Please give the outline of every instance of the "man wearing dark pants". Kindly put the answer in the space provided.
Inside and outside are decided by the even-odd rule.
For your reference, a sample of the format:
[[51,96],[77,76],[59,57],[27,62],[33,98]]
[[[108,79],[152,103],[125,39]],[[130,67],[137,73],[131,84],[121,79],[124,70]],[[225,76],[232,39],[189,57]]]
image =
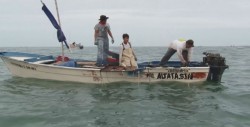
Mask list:
[[182,64],[182,66],[187,66],[189,61],[190,61],[192,49],[193,46],[194,48],[194,44],[193,40],[186,40],[188,41],[180,40],[176,40],[172,42],[169,46],[168,50],[164,56],[161,60],[160,62],[160,66],[164,66],[169,60],[173,54],[177,52],[177,54]]

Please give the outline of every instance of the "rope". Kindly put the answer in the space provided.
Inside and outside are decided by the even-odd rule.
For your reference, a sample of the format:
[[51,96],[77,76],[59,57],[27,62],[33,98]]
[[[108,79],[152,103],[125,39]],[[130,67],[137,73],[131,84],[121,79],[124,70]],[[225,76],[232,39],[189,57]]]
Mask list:
[[[56,10],[57,11],[58,23],[61,29],[61,25],[59,11],[57,1],[58,0],[55,0]],[[64,50],[63,43],[61,43],[61,47],[62,51],[63,63],[64,61]]]
[[59,12],[57,1],[58,0],[55,0],[55,2],[57,14],[59,26],[61,27],[60,17]]
[[42,0],[40,0],[42,4],[44,4]]

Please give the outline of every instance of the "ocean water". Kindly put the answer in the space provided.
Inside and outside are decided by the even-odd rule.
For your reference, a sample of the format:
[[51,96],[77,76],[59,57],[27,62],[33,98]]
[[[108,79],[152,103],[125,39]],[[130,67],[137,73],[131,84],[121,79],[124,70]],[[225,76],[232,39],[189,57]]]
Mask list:
[[[250,127],[250,121],[250,59],[249,55],[250,51],[250,47],[195,47],[192,59],[196,61],[202,61],[202,52],[205,51],[217,52],[226,58],[229,67],[224,74],[221,83],[206,82],[201,84],[188,84],[175,82],[148,84],[117,83],[98,85],[67,82],[63,82],[12,77],[2,60],[0,60],[0,127]],[[156,60],[160,60],[166,51],[166,47],[135,47],[135,49],[139,62]],[[50,48],[46,47],[38,48],[22,48],[0,48],[0,51],[15,51],[44,54],[45,55],[60,55],[60,48]],[[80,58],[92,60],[96,59],[96,47],[85,47],[85,50],[75,50],[70,54],[66,51],[67,55],[72,58]],[[115,47],[110,47],[114,52],[119,50]],[[173,56],[171,60],[177,60],[177,56]]]

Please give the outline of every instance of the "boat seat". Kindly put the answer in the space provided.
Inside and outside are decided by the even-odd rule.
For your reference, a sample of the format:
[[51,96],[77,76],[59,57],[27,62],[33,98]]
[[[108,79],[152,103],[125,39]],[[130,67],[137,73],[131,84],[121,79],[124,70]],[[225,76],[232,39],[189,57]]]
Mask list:
[[33,62],[31,63],[36,64],[51,64],[55,62],[55,60],[51,59],[49,60],[44,60]]
[[23,60],[26,62],[37,64],[48,64],[54,62],[55,60],[53,56],[40,56],[42,57],[37,57],[26,59]]

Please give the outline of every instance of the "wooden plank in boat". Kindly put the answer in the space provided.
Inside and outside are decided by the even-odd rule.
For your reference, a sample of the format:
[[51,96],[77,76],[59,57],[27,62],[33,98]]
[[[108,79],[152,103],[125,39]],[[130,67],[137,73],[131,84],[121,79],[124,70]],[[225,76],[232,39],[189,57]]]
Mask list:
[[95,62],[77,62],[78,65],[95,65],[97,63]]

